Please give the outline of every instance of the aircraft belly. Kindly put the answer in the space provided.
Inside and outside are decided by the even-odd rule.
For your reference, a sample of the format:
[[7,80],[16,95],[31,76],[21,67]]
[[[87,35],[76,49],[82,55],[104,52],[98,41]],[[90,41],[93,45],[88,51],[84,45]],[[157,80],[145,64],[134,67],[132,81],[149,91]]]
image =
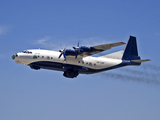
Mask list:
[[84,73],[89,70],[87,69],[86,68],[86,67],[74,65],[63,63],[55,62],[51,61],[53,62],[49,61],[38,61],[36,62],[30,63],[29,66],[34,66],[45,69],[55,70],[62,71],[66,71],[72,69],[74,69],[80,71]]
[[51,61],[39,61],[31,63],[30,62],[29,66],[34,66],[44,69],[55,70],[62,71],[66,71],[70,69],[79,70],[77,71],[81,74],[91,74],[101,72],[107,70],[113,69],[116,68],[124,66],[120,64],[122,63],[118,64],[114,64],[113,66],[113,63],[111,67],[111,65],[107,65],[110,67],[108,67],[97,69],[91,68],[83,66],[77,65],[60,63]]

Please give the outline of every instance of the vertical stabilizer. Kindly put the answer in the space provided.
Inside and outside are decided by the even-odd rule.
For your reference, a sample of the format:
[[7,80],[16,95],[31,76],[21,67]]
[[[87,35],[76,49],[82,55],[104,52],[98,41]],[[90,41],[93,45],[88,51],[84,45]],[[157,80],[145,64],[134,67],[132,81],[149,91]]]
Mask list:
[[123,60],[140,60],[140,57],[138,55],[138,51],[137,46],[136,37],[130,36],[128,41],[124,49],[124,53],[122,59]]

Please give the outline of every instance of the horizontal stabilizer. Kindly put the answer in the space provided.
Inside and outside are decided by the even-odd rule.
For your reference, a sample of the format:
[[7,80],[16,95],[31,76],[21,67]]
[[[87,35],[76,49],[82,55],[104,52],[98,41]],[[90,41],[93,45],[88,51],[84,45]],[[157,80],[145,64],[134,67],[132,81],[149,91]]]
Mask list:
[[131,62],[138,63],[140,63],[150,61],[150,59],[146,59],[144,60],[131,60]]

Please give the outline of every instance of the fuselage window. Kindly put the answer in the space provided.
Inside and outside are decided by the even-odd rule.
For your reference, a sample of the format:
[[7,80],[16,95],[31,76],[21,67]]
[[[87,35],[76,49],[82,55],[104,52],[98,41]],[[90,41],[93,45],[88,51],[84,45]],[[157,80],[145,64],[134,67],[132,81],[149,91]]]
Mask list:
[[84,64],[83,60],[82,63],[83,64]]
[[41,57],[44,58],[44,56]]
[[88,64],[88,62],[85,63]]
[[89,63],[89,65],[92,65],[92,63]]
[[94,65],[96,65],[95,63]]
[[77,62],[80,63],[80,61]]
[[47,59],[50,59],[49,55],[48,57],[47,55]]
[[50,58],[53,59],[53,57]]

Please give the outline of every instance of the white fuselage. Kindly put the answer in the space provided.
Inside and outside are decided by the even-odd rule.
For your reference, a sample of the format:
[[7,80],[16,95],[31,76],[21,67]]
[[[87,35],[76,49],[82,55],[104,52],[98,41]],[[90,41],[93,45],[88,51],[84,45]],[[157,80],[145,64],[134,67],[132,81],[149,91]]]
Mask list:
[[64,57],[58,58],[60,54],[60,52],[53,51],[49,50],[33,49],[34,50],[26,50],[25,52],[21,52],[17,53],[18,56],[13,59],[17,62],[15,63],[21,63],[27,65],[29,65],[33,63],[40,62],[51,62],[63,64],[62,67],[66,64],[69,65],[81,66],[87,68],[94,69],[96,70],[103,69],[118,65],[119,64],[123,61],[119,59],[106,58],[102,57],[93,57],[91,56],[80,58],[81,59],[77,58],[76,60],[74,56],[67,56],[65,60]]

